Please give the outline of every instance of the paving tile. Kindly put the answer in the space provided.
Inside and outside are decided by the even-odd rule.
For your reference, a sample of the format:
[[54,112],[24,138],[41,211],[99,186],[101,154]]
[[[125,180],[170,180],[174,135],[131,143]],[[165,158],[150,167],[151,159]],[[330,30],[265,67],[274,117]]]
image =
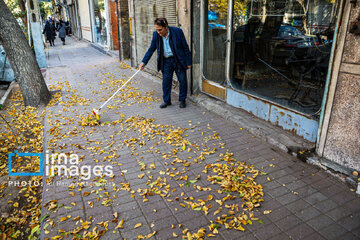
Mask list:
[[350,232],[349,232],[344,235],[338,237],[338,239],[351,240],[357,240],[360,238],[356,236]]
[[[281,184],[275,181],[269,181],[271,182],[267,182],[263,184],[262,184],[264,188],[264,189],[268,190],[268,191],[282,186]],[[270,176],[272,175],[267,175],[271,178],[274,179],[275,177]]]
[[121,237],[119,232],[117,231],[113,232],[112,230],[105,232],[104,235],[103,235],[99,238],[102,240],[123,240],[123,238]]
[[335,221],[337,221],[346,216],[349,216],[350,214],[350,212],[341,207],[337,207],[339,208],[336,208],[326,213],[326,215],[333,219]]
[[318,231],[325,228],[326,227],[335,223],[331,218],[325,215],[320,215],[316,217],[308,221],[307,220],[307,224],[313,228],[314,229]]
[[316,181],[318,182],[312,184],[313,187],[317,189],[323,189],[332,185],[333,183],[326,178],[327,179],[323,179],[319,181]]
[[304,196],[304,200],[313,205],[314,204],[316,204],[325,200],[327,200],[327,197],[324,195],[318,192],[315,193],[309,196],[305,197]]
[[118,212],[119,216],[119,218],[124,220],[125,221],[143,216],[143,212],[139,209],[141,208],[131,208],[126,211]]
[[319,233],[316,232],[304,238],[303,240],[326,240],[326,238],[325,238]]
[[341,239],[339,237],[342,235],[346,234],[348,231],[339,225],[337,224],[333,224],[319,231],[319,233],[323,235],[326,239],[333,240]]
[[281,230],[285,232],[290,229],[302,223],[302,220],[297,217],[294,215],[290,215],[276,222],[276,224]]
[[[297,178],[291,175],[287,175],[276,179],[276,181],[280,183],[281,184],[287,184],[295,182],[298,180]],[[306,184],[305,182],[304,185]]]
[[172,213],[169,208],[164,208],[160,209],[155,212],[150,213],[150,212],[146,214],[146,217],[149,222],[158,220],[172,215]]
[[267,193],[270,195],[274,198],[280,197],[284,195],[289,193],[289,190],[286,188],[282,186],[279,187],[274,189],[273,189]]
[[275,210],[283,206],[280,202],[274,199],[270,199],[272,200],[265,200],[265,201],[261,203],[261,205],[264,209]]
[[[158,231],[156,235],[156,239],[161,240],[178,239],[182,236],[182,230],[178,228],[176,229],[169,228],[165,228],[163,229]],[[179,238],[175,238],[173,235],[173,233],[174,233],[179,236]]]
[[326,200],[315,204],[314,207],[321,211],[321,212],[326,213],[340,206],[338,205],[333,201],[331,200]]
[[[232,229],[225,229],[221,228],[219,229],[220,235],[217,236],[213,239],[217,239],[232,240],[248,240],[246,239],[252,240],[256,240],[258,239],[254,237],[253,233],[252,233],[248,231],[242,232]],[[209,239],[211,239],[210,237]],[[246,230],[246,227],[245,228]]]
[[350,201],[345,203],[344,205],[343,203],[343,207],[351,212],[356,212],[360,211],[360,198],[354,198],[354,199]]
[[350,231],[352,230],[360,227],[360,218],[352,215],[348,216],[347,216],[337,221],[337,223],[344,227],[345,228]]
[[258,229],[252,232],[256,238],[264,240],[269,239],[275,236],[280,234],[281,232],[281,230],[277,227],[271,224],[259,229]]
[[295,215],[304,221],[307,221],[316,217],[322,214],[321,213],[321,212],[316,209],[312,207],[310,207],[299,211],[295,213]]
[[280,234],[275,236],[269,239],[272,240],[290,240],[291,238],[285,233],[280,233]]
[[175,214],[176,219],[181,223],[188,220],[189,219],[194,219],[198,217],[200,217],[204,214],[199,211],[189,210],[182,212],[178,214]]
[[291,193],[287,193],[287,194],[277,198],[277,199],[281,204],[286,205],[290,204],[300,199],[298,195]]
[[310,204],[301,199],[299,199],[291,203],[286,206],[290,211],[294,213],[297,212],[301,211],[310,207],[311,207]]
[[297,240],[301,240],[310,235],[314,233],[314,230],[310,227],[307,224],[303,223],[287,231],[287,234],[293,239]]
[[300,180],[286,184],[286,188],[287,188],[292,191],[296,191],[296,190],[307,186],[308,185],[304,182]]
[[197,216],[199,217],[191,218],[190,218],[186,221],[180,221],[181,224],[183,224],[184,228],[187,228],[192,231],[192,230],[199,231],[197,230],[203,227],[207,229],[209,228],[206,226],[210,225],[210,223],[208,219],[206,217],[202,216]]
[[292,214],[293,213],[286,208],[284,207],[281,208],[277,209],[271,212],[268,216],[268,217],[271,221],[275,222],[284,218]]
[[178,222],[174,216],[170,216],[166,217],[163,218],[159,219],[158,219],[155,221],[149,221],[150,225],[152,229],[152,230],[159,231],[163,229],[170,229],[172,226],[173,225],[177,227],[178,227]]
[[352,230],[351,232],[356,236],[359,238],[360,238],[360,227],[357,228]]
[[117,204],[115,205],[114,203],[113,207],[114,211],[118,212],[119,213],[129,211],[129,210],[138,208],[138,205],[136,201],[134,201],[130,202],[121,204]]

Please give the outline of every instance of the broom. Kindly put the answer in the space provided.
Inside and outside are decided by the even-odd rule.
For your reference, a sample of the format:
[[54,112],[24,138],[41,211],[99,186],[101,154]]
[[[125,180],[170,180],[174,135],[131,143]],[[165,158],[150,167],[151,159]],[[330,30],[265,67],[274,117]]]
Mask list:
[[101,107],[97,109],[93,109],[92,112],[97,120],[100,121],[100,110],[115,96],[129,81],[140,71],[142,70],[140,68],[139,70],[134,73],[136,74],[134,74],[119,88],[107,101],[103,103]]

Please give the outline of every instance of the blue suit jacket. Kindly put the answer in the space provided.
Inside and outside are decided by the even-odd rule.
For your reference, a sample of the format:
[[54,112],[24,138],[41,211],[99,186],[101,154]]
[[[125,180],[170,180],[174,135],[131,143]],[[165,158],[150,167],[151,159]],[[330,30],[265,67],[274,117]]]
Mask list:
[[[190,50],[185,38],[183,31],[179,28],[173,27],[169,27],[170,35],[169,43],[174,56],[183,69],[187,69],[187,65],[188,66],[192,65],[192,59]],[[154,31],[152,40],[151,44],[142,61],[146,65],[150,59],[153,54],[156,49],[157,51],[157,71],[163,70],[164,57],[163,40],[161,36],[155,31]]]

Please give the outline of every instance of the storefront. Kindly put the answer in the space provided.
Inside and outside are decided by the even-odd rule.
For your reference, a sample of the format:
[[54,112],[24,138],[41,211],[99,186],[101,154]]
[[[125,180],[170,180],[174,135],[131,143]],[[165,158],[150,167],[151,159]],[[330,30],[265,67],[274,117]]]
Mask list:
[[87,0],[78,0],[78,11],[80,19],[80,23],[81,33],[82,38],[90,42],[92,41],[91,21],[90,16],[90,8]]
[[338,25],[338,14],[342,1],[314,0],[202,0],[200,8],[201,21],[200,40],[201,51],[200,56],[200,69],[201,73],[200,88],[202,92],[222,100],[231,105],[247,111],[261,118],[296,134],[311,142],[316,142],[323,99],[324,90],[329,81],[331,69],[329,67],[332,57],[332,53]]
[[78,5],[77,0],[67,0],[69,18],[71,30],[71,34],[79,39],[81,39],[81,31],[79,31],[80,27],[78,11]]
[[92,13],[93,29],[93,41],[103,46],[104,47],[108,45],[108,33],[109,29],[108,24],[108,2],[105,0],[93,0],[93,9]]

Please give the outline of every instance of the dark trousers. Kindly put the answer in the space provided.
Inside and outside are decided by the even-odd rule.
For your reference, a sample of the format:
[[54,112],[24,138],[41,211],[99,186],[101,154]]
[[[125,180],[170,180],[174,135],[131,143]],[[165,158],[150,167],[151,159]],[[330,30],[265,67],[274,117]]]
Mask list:
[[186,70],[183,69],[177,62],[174,56],[170,58],[164,58],[163,83],[162,81],[163,95],[163,100],[166,104],[167,103],[171,102],[171,94],[172,84],[173,74],[175,70],[175,72],[179,82],[179,101],[185,101],[185,100],[187,96],[187,81]]

